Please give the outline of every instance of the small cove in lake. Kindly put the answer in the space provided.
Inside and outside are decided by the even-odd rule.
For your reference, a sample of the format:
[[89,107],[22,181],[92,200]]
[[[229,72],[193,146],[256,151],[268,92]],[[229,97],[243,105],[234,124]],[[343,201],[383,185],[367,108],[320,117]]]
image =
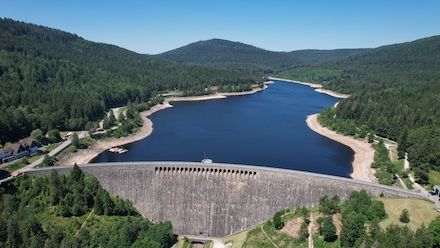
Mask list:
[[145,139],[123,146],[130,151],[123,154],[115,154],[107,151],[99,155],[93,162],[163,161],[202,161],[205,151],[207,156],[215,162],[267,166],[313,172],[339,176],[348,177],[352,170],[351,163],[353,159],[353,153],[351,149],[327,138],[323,137],[309,129],[305,121],[308,115],[321,112],[323,108],[332,106],[341,99],[315,92],[313,88],[298,84],[276,81],[275,84],[270,84],[268,89],[251,95],[229,97],[225,99],[193,102],[173,102],[173,107],[158,112],[149,117],[153,121],[154,129],[152,134]]

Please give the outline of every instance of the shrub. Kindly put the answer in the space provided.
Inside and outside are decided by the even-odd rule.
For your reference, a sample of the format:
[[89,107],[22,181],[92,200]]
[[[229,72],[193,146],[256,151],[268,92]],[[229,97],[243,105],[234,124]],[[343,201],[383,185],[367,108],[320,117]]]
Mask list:
[[400,216],[399,220],[403,223],[409,223],[410,219],[409,218],[409,213],[407,209],[403,209],[403,210]]

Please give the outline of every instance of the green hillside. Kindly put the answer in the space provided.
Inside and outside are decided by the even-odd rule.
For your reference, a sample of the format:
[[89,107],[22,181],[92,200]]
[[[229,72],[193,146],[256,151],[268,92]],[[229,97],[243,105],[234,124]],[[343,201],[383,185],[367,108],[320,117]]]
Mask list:
[[165,60],[212,66],[216,67],[231,68],[238,68],[270,74],[295,66],[338,59],[367,51],[370,49],[349,49],[327,50],[302,50],[290,52],[275,52],[266,50],[242,43],[218,39],[212,39],[210,40],[197,42],[160,54],[154,56]]
[[[342,101],[338,106],[335,113],[338,118],[333,121],[332,127],[346,133],[354,133],[362,128],[383,137],[391,138],[399,143],[400,157],[408,151],[410,161],[415,168],[416,174],[422,182],[427,183],[427,175],[431,169],[440,171],[440,58],[440,36],[436,36],[405,43],[386,46],[374,49],[370,51],[333,62],[322,63],[315,66],[299,67],[282,72],[278,76],[324,84],[326,88],[345,93],[352,93],[351,97]],[[333,116],[330,112],[329,116]]]
[[168,60],[196,64],[230,68],[242,68],[248,70],[259,71],[265,73],[272,73],[272,72],[289,66],[298,62],[288,54],[283,52],[274,52],[241,43],[218,39],[214,39],[210,40],[196,42],[180,48],[157,55],[155,57]]
[[372,49],[344,49],[326,50],[308,49],[306,50],[300,50],[289,52],[289,54],[297,60],[302,62],[304,64],[310,64],[314,63],[332,61],[344,58],[358,54],[366,53]]
[[128,102],[146,102],[160,91],[178,89],[190,94],[206,94],[205,89],[210,86],[219,86],[220,90],[225,86],[235,85],[237,89],[247,89],[259,79],[261,82],[261,76],[229,69],[219,69],[169,62],[131,52],[115,46],[87,41],[76,35],[53,29],[15,21],[8,19],[0,19],[0,101],[0,144],[27,136],[35,127],[46,131],[54,128],[63,129],[83,129],[87,122],[96,121],[111,107],[124,105]]

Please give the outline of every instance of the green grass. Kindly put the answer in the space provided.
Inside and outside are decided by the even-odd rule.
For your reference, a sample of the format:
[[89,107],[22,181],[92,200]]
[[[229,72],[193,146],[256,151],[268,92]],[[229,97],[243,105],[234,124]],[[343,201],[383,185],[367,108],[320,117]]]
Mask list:
[[316,235],[313,235],[313,244],[315,248],[337,248],[341,247],[340,244],[340,240],[339,237],[336,241],[332,242],[327,242],[320,238]]
[[3,170],[5,170],[11,173],[24,167],[30,164],[29,159],[29,158],[25,157],[27,158],[23,158],[3,168]]
[[[172,248],[189,248],[191,247],[191,243],[186,241],[184,238],[184,237],[179,236],[178,241],[177,243],[172,246]],[[207,247],[206,245],[203,247]]]
[[433,186],[436,185],[440,185],[440,172],[432,170],[429,173],[429,184]]
[[[386,197],[376,199],[384,203],[385,209],[388,215],[388,218],[380,223],[380,226],[384,229],[392,224],[402,225],[401,226],[407,225],[410,229],[415,230],[421,227],[423,222],[426,226],[440,214],[435,210],[435,205],[431,202],[426,200],[410,198],[391,198]],[[404,209],[408,209],[410,217],[410,221],[408,224],[404,224],[399,221],[399,218],[403,210]]]
[[250,229],[244,231],[233,235],[222,241],[226,244],[231,243],[232,243],[232,248],[242,248],[247,238]]
[[413,189],[414,189],[413,185],[410,179],[408,178],[404,178],[401,180],[403,180],[408,189],[412,190]]
[[58,147],[61,143],[54,143],[56,144],[52,144],[47,146],[46,147],[47,152],[49,152],[53,150]]
[[[248,232],[247,237],[242,247],[262,248],[265,247],[274,247],[272,243],[273,241],[279,248],[296,247],[307,247],[307,241],[301,242],[299,239],[278,231],[274,228],[271,219],[261,226],[258,226]],[[266,233],[272,242],[263,234],[262,227]],[[237,245],[232,247],[238,247]]]

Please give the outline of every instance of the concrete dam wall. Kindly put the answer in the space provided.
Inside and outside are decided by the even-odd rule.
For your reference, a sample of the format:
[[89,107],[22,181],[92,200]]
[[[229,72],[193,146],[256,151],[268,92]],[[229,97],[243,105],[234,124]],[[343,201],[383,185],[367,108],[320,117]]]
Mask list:
[[[364,189],[377,196],[381,193],[390,196],[421,197],[417,193],[392,187],[358,181],[350,179],[304,172],[256,166],[248,166],[228,164],[211,164],[180,162],[143,162],[139,163],[110,163],[79,165],[85,173],[95,176],[109,193],[130,200],[142,215],[153,221],[171,220],[175,233],[185,235],[197,235],[203,231],[208,232],[211,237],[222,237],[245,229],[261,223],[272,217],[275,212],[287,208],[293,209],[304,206],[309,207],[318,206],[319,198],[325,195],[331,196],[338,194],[342,200],[346,199],[352,191]],[[56,169],[61,173],[68,171],[71,167],[54,167],[33,170],[27,173],[41,175],[49,173],[51,169]]]

